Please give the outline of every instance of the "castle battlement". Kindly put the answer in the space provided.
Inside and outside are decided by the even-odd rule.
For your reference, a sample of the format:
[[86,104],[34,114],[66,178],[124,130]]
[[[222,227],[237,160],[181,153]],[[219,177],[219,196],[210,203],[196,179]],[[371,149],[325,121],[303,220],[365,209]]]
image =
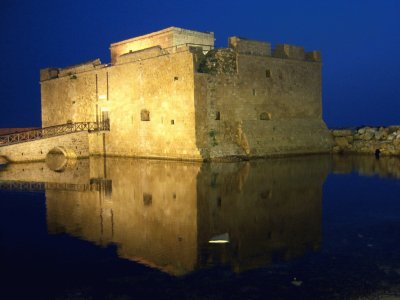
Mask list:
[[[201,49],[205,55],[209,51],[214,49],[214,32],[200,32],[174,27],[169,28],[152,33],[110,44],[111,64],[101,64],[100,58],[79,64],[60,68],[47,68],[41,70],[41,81],[53,79],[68,76],[74,77],[77,73],[87,72],[92,70],[109,66],[144,60],[181,51],[189,51],[193,49]],[[233,36],[228,38],[228,49],[232,49],[236,53],[242,55],[268,56],[277,58],[317,62],[321,62],[321,56],[319,51],[305,52],[303,47],[286,44],[277,44],[274,50],[270,44],[272,43]]]

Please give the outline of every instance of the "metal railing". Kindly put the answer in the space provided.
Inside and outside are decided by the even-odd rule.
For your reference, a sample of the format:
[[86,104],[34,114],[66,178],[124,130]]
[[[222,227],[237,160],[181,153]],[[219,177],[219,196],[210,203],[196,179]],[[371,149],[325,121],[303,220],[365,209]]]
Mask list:
[[9,134],[4,135],[0,135],[0,147],[20,143],[27,142],[35,140],[53,137],[72,133],[84,131],[92,132],[95,131],[109,131],[110,127],[109,120],[108,120],[97,123],[98,122],[84,122],[70,123],[36,129]]
[[33,192],[42,192],[48,190],[74,191],[78,191],[82,192],[87,191],[100,191],[101,187],[99,183],[81,184],[63,183],[43,182],[7,181],[0,181],[0,190],[18,191]]

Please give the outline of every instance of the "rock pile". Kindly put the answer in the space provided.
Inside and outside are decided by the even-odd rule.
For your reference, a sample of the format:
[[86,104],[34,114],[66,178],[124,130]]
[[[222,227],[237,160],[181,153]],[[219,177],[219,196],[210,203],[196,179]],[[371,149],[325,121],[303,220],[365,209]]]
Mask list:
[[355,129],[339,129],[331,130],[334,141],[333,153],[359,153],[366,154],[389,155],[400,155],[400,126],[390,126],[388,127],[363,127]]

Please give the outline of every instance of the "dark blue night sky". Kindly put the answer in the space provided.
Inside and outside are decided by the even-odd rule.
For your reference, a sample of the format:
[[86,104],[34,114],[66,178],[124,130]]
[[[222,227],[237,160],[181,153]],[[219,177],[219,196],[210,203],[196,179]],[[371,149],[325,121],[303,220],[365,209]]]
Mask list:
[[0,127],[17,127],[40,126],[40,98],[39,69],[47,67],[62,67],[98,58],[104,63],[110,62],[108,47],[110,43],[173,26],[194,30],[215,32],[217,47],[226,47],[228,36],[238,36],[278,43],[286,43],[303,46],[308,50],[321,50],[323,59],[323,102],[324,118],[329,127],[400,124],[400,0],[338,0],[334,1],[312,0],[261,1],[209,0],[196,1],[112,0],[77,0],[0,0],[0,39],[1,43],[0,94],[1,112]]

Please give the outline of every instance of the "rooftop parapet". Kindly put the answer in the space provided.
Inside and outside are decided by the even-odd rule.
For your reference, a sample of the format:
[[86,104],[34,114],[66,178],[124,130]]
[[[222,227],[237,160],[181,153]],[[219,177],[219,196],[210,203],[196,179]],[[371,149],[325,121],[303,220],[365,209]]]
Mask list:
[[275,50],[273,54],[274,57],[280,58],[284,58],[300,60],[305,60],[305,52],[303,47],[286,44],[277,44]]
[[59,70],[58,68],[45,68],[40,70],[40,81],[44,81],[56,78],[58,78]]
[[139,60],[142,60],[158,56],[162,54],[162,50],[160,46],[155,46],[153,47],[144,49],[133,52],[132,51],[121,55],[117,57],[116,58],[115,64],[121,64]]
[[240,54],[256,55],[265,56],[271,56],[271,44],[267,42],[258,41],[252,40],[236,37],[230,37],[228,42],[229,44],[229,48],[233,49],[236,52]]
[[310,61],[314,61],[319,62],[322,60],[320,51],[314,51],[316,50],[310,52],[306,52],[306,60]]
[[68,76],[77,73],[81,73],[87,71],[89,71],[95,69],[95,67],[101,65],[101,63],[100,59],[96,59],[87,62],[75,65],[70,66],[60,69],[59,70],[59,77]]
[[303,47],[286,44],[277,44],[275,50],[273,53],[273,56],[278,58],[282,58],[298,60],[316,61],[317,62],[321,61],[321,55],[319,51],[317,51],[305,52]]
[[118,57],[125,54],[157,46],[161,47],[162,49],[175,47],[179,45],[190,44],[203,45],[208,50],[214,47],[214,32],[200,32],[174,27],[168,27],[170,28],[137,37],[114,43],[110,45],[111,59],[111,63],[114,64],[118,61]]
[[40,81],[44,81],[61,77],[69,76],[73,76],[76,74],[84,72],[93,70],[102,66],[101,63],[100,59],[96,59],[87,62],[62,68],[49,68],[41,69],[40,72]]

